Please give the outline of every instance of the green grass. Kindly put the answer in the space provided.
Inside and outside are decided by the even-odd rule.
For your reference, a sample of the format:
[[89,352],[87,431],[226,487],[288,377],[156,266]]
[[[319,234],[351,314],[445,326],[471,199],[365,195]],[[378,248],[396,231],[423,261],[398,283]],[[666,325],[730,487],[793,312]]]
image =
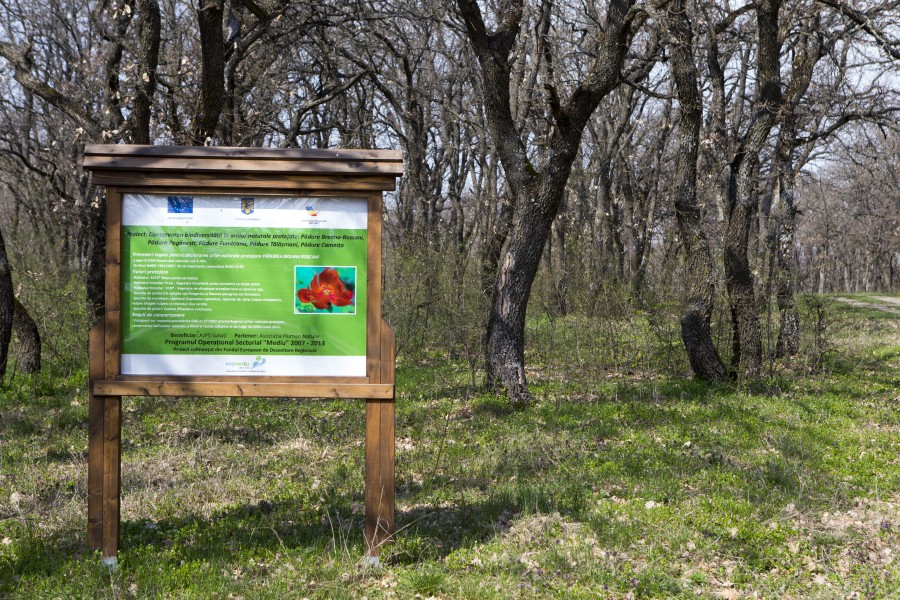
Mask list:
[[511,411],[504,399],[481,392],[465,355],[439,349],[415,362],[401,355],[397,423],[397,542],[383,550],[381,570],[362,567],[363,404],[355,401],[133,398],[124,402],[122,540],[119,569],[111,574],[85,545],[87,408],[83,372],[35,389],[30,379],[16,377],[0,394],[0,598],[337,598],[386,597],[495,598],[842,597],[895,598],[900,578],[900,320],[858,315],[836,306],[825,362],[818,371],[777,362],[764,381],[741,389],[683,378],[681,358],[668,356],[666,336],[640,320],[611,325],[570,319],[530,322],[529,375],[537,402],[525,411]]

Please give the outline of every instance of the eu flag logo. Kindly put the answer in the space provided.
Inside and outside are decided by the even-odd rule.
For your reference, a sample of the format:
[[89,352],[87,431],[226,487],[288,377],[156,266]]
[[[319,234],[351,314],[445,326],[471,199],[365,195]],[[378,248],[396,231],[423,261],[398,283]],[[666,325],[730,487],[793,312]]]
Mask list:
[[167,196],[167,213],[193,213],[193,198],[190,196]]
[[248,198],[241,198],[241,212],[246,215],[251,215],[254,211],[254,198],[250,197]]

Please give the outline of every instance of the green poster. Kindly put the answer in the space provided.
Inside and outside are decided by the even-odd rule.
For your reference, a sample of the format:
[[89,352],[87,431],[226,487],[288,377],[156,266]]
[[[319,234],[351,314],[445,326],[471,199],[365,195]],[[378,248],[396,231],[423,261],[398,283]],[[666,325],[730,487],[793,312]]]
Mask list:
[[122,257],[122,374],[298,376],[364,376],[366,347],[367,209],[366,199],[138,195],[127,194],[123,203]]

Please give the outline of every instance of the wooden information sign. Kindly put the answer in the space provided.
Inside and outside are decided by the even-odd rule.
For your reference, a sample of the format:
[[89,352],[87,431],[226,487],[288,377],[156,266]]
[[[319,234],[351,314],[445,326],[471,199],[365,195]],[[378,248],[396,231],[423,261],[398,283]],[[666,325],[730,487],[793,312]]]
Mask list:
[[89,379],[88,544],[102,550],[103,561],[114,565],[119,547],[121,459],[121,400],[123,396],[233,396],[309,398],[358,398],[366,400],[365,517],[366,555],[376,561],[380,546],[390,541],[394,531],[394,334],[381,317],[382,192],[395,190],[395,178],[403,174],[401,152],[382,150],[323,150],[87,145],[84,154],[84,169],[93,173],[93,184],[107,186],[105,316],[91,331]]

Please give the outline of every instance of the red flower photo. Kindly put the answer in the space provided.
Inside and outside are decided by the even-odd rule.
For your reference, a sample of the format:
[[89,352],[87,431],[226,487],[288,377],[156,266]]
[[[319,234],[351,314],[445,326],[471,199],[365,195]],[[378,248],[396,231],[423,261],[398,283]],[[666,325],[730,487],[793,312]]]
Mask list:
[[[332,313],[337,307],[339,312],[355,312],[354,299],[354,291],[355,277],[346,277],[344,281],[336,268],[326,267],[317,272],[315,267],[297,267],[297,298],[300,304],[298,312],[306,312],[325,311]],[[315,273],[310,280],[308,287],[302,287],[302,277],[301,270]],[[351,271],[355,276],[355,268]]]

